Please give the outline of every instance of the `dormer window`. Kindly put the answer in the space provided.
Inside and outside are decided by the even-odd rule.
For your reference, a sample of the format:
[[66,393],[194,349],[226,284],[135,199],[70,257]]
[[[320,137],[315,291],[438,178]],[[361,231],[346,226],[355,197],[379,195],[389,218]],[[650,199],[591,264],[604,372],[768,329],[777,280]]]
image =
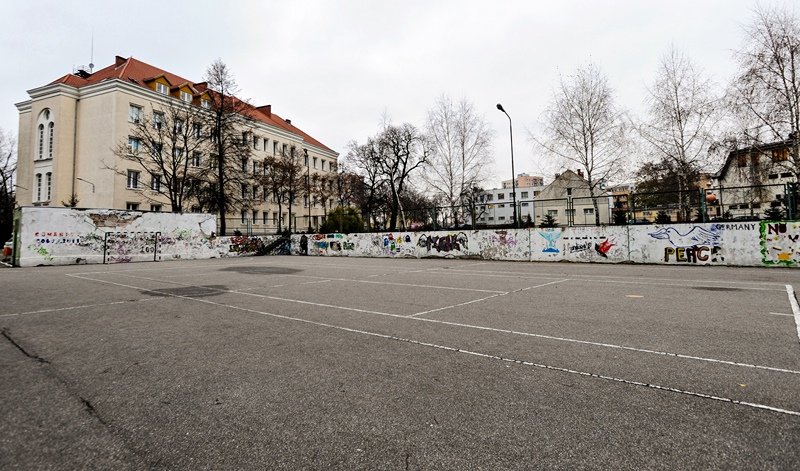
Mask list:
[[209,109],[211,108],[211,104],[209,100],[207,99],[203,99],[202,98],[201,103],[202,108]]
[[180,94],[180,99],[185,102],[190,103],[192,102],[192,96],[191,94],[184,91],[181,91]]
[[169,93],[169,88],[164,84],[160,82],[156,82],[156,92],[164,95],[168,95]]

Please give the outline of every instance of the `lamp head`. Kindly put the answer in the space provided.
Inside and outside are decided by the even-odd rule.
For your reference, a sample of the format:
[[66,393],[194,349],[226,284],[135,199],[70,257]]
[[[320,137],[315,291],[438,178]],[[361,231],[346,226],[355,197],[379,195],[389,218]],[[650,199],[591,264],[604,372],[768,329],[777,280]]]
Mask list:
[[497,109],[503,112],[505,112],[505,111],[503,107],[499,102],[496,106],[497,106]]

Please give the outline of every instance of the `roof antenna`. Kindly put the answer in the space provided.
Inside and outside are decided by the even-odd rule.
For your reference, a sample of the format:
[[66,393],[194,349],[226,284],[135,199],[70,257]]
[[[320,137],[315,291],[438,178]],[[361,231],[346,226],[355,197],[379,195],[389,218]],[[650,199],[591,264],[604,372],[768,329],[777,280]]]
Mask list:
[[93,54],[94,34],[94,28],[92,28],[91,41],[91,49],[90,56],[89,71],[90,75],[93,71],[94,64],[93,61]]

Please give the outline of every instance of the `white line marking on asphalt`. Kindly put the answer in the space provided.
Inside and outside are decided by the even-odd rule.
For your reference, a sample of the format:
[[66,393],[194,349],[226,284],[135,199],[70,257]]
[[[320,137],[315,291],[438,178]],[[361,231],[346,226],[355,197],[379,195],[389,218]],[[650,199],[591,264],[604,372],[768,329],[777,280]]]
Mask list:
[[[506,334],[537,338],[607,348],[699,361],[791,374],[800,374],[800,371],[788,369],[696,356],[670,352],[659,351],[627,346],[540,334],[454,322],[418,317],[414,317],[422,314],[404,315],[387,313],[299,300],[230,290],[226,290],[215,288],[201,287],[208,290],[233,293],[275,300],[357,312],[412,320]],[[199,287],[182,283],[127,275],[129,277],[190,287]],[[117,284],[112,282],[73,275],[66,275],[82,279],[104,283]],[[568,280],[561,280],[554,283]],[[120,284],[120,286],[129,286]],[[157,292],[157,290],[148,290]]]
[[[507,291],[472,288],[454,287],[449,286],[427,285],[405,283],[401,283],[385,281],[377,281],[358,279],[340,278],[336,278],[308,275],[284,274],[280,276],[307,278],[311,278],[328,281],[337,281],[372,284],[412,287],[460,291],[478,292],[487,293],[495,293],[502,294]],[[134,277],[131,275],[126,275],[125,272],[113,272],[113,274],[118,274],[124,276]],[[161,281],[160,279],[142,278],[154,281]]]
[[792,285],[787,284],[786,289],[792,309],[797,330],[798,336],[799,341],[800,339],[800,305],[798,305],[798,301],[794,290]]
[[503,293],[501,294],[496,294],[486,297],[473,300],[452,305],[420,312],[406,316],[410,318],[444,310],[446,310],[467,305],[483,301],[504,295],[508,293]]
[[564,279],[530,287],[522,288],[507,292],[504,292],[490,296],[466,302],[456,304],[435,309],[424,311],[409,315],[408,317],[415,317],[430,313],[442,311],[475,303],[498,297],[529,290],[567,281],[570,280]]
[[770,312],[767,314],[779,316],[783,316],[794,317],[794,314],[790,314],[773,312]]
[[[215,302],[206,299],[166,293],[168,296],[195,301],[200,303],[292,321],[323,327],[331,329],[417,345],[489,359],[518,364],[548,370],[624,384],[648,388],[743,406],[795,416],[800,416],[800,412],[761,404],[737,400],[730,398],[642,382],[565,368],[542,364],[524,360],[515,359],[426,342],[374,332],[356,329],[304,319]],[[157,291],[124,284],[72,275],[77,278],[134,289],[162,294]]]
[[44,309],[35,311],[19,312],[21,313],[3,314],[0,317],[9,317],[26,315],[44,313],[58,312],[78,309],[96,307],[131,303],[138,302],[154,301],[154,298],[144,298],[146,299],[131,300],[127,300],[95,304],[74,306],[58,308]]
[[0,261],[0,265],[1,264],[7,267],[14,267],[10,264],[5,262]]
[[599,279],[617,279],[621,282],[626,282],[626,279],[641,280],[645,280],[657,282],[666,281],[678,281],[689,284],[673,285],[676,286],[693,286],[713,284],[734,285],[762,285],[781,286],[780,290],[783,291],[783,284],[774,282],[747,282],[716,280],[709,280],[665,278],[646,277],[638,276],[632,277],[628,276],[606,275],[573,274],[563,273],[536,273],[497,271],[472,271],[456,269],[450,269],[449,271],[475,276],[506,277],[558,278],[565,276],[569,276],[573,279],[590,280],[594,278]]

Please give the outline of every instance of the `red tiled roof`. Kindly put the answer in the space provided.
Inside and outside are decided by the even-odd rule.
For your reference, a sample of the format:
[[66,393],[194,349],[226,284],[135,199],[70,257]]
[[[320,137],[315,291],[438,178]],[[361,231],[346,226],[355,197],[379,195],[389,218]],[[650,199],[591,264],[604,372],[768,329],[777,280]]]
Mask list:
[[[173,87],[177,84],[190,86],[200,94],[209,91],[206,82],[196,83],[138,60],[132,57],[127,59],[117,56],[115,63],[97,71],[84,78],[73,74],[68,74],[50,83],[53,84],[62,83],[77,88],[95,84],[106,80],[115,79],[127,81],[149,89],[145,82],[163,76]],[[288,123],[279,116],[274,113],[267,114],[266,110],[260,110],[246,103],[245,115],[250,118],[279,128],[299,136],[306,142],[319,148],[335,152],[292,124]]]

